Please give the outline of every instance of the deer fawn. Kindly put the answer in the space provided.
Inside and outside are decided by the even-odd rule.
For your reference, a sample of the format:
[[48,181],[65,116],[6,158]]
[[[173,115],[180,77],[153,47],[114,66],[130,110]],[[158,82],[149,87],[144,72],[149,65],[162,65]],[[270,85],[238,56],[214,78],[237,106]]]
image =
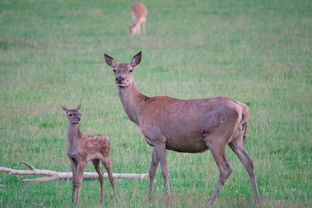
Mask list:
[[80,110],[82,105],[78,105],[76,109],[67,109],[64,105],[62,108],[65,112],[68,118],[67,146],[67,154],[71,162],[73,177],[72,181],[73,183],[72,202],[76,204],[79,202],[80,196],[80,191],[82,183],[84,169],[87,163],[91,160],[99,177],[101,193],[101,204],[104,200],[103,185],[103,173],[100,167],[100,161],[104,165],[107,171],[108,177],[110,182],[113,189],[115,200],[118,201],[115,189],[115,185],[114,180],[112,174],[109,154],[110,150],[110,142],[108,137],[103,135],[87,135],[82,133],[79,128],[79,125],[81,117]]
[[142,26],[143,34],[147,33],[146,32],[146,26],[145,26],[147,15],[147,10],[145,6],[141,3],[134,3],[132,6],[132,10],[131,15],[132,13],[133,24],[130,25],[129,32],[133,35],[140,34],[141,32],[141,24]]
[[232,170],[226,158],[225,149],[228,144],[244,165],[250,177],[256,202],[259,202],[259,196],[253,162],[247,153],[244,147],[244,142],[249,114],[247,105],[227,97],[220,97],[200,99],[185,100],[164,96],[149,97],[143,94],[138,90],[134,79],[132,73],[134,69],[141,61],[141,52],[135,55],[130,63],[118,63],[111,57],[105,54],[104,57],[107,64],[112,67],[115,75],[115,81],[120,99],[124,109],[130,120],[134,122],[140,129],[145,138],[146,142],[153,147],[152,158],[149,171],[150,182],[148,197],[150,201],[152,197],[152,189],[155,175],[158,164],[160,163],[168,203],[170,200],[170,188],[169,184],[166,153],[166,149],[179,152],[196,153],[200,153],[209,149],[211,152],[220,172],[219,180],[213,192],[207,201],[207,205],[212,205],[227,179],[230,175]]

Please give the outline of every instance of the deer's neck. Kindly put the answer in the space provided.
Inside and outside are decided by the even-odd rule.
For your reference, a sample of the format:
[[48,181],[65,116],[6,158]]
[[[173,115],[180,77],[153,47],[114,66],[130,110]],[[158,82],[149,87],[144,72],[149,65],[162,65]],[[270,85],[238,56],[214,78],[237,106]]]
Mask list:
[[147,102],[150,98],[144,95],[138,91],[135,81],[133,80],[132,84],[126,88],[122,88],[118,87],[118,93],[124,109],[130,120],[137,124],[139,127],[140,123],[140,115],[142,110]]
[[73,153],[78,150],[78,146],[82,137],[82,133],[80,131],[79,124],[73,124],[69,123],[68,125],[67,140],[67,153]]

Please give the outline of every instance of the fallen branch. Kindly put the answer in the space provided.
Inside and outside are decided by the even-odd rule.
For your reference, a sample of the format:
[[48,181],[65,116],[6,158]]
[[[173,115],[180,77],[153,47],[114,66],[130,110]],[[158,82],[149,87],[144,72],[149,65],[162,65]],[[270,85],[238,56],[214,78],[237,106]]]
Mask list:
[[[5,172],[11,175],[46,175],[46,177],[42,177],[30,179],[23,179],[23,182],[42,182],[61,179],[68,179],[72,178],[72,172],[60,172],[49,170],[41,169],[37,169],[32,165],[27,162],[23,161],[20,162],[24,164],[24,165],[28,167],[31,170],[18,170],[5,167],[0,167],[0,172]],[[117,173],[113,173],[113,178],[118,178],[140,179],[140,180],[148,178],[148,174],[132,174],[126,173],[128,174]],[[95,172],[84,172],[84,178],[93,179],[97,179],[99,175]],[[108,177],[107,173],[103,173],[105,179]]]

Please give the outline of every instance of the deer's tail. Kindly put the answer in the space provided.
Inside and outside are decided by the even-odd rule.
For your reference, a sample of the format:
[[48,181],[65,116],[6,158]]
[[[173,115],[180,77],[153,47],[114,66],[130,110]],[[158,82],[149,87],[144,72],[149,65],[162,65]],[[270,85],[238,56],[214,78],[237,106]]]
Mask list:
[[245,141],[247,129],[249,116],[249,110],[248,106],[242,103],[241,104],[242,108],[242,112],[241,125],[243,132],[244,130],[243,138],[243,142]]
[[246,137],[247,127],[248,126],[247,121],[246,121],[242,123],[242,127],[244,130],[243,138],[243,142],[244,142]]

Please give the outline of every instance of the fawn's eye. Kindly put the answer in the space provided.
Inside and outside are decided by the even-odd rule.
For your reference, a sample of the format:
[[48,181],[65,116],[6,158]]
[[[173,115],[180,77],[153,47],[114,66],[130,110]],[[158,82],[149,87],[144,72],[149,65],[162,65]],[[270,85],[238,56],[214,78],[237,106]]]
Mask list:
[[134,72],[132,71],[134,70],[129,70],[130,73]]
[[72,115],[73,114],[69,114],[67,115],[71,117]]
[[116,72],[116,69],[113,69],[113,72]]

